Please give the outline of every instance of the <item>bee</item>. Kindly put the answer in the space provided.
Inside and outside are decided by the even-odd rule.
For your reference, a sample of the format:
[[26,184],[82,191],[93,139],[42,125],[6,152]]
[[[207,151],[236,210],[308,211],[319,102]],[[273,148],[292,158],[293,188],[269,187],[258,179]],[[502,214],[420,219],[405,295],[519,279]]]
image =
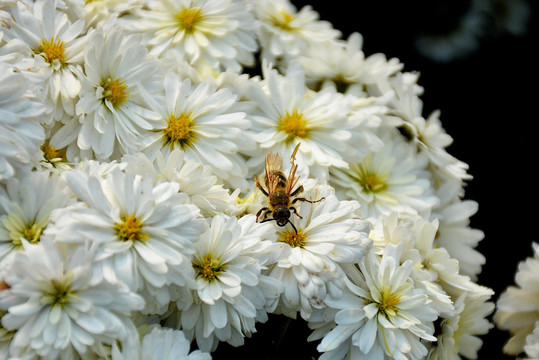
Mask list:
[[[278,225],[282,227],[289,223],[297,234],[297,229],[290,220],[291,212],[292,212],[301,219],[302,218],[295,207],[293,206],[297,201],[315,203],[324,200],[324,197],[314,201],[309,200],[304,197],[295,197],[305,191],[302,185],[295,188],[299,179],[295,174],[298,166],[295,162],[295,156],[301,143],[298,143],[295,148],[290,159],[291,167],[287,178],[281,170],[282,162],[282,155],[279,153],[275,154],[270,152],[266,155],[265,162],[265,174],[263,179],[264,187],[262,184],[261,176],[256,178],[256,186],[264,195],[268,197],[268,207],[264,207],[259,210],[256,215],[257,223],[262,214],[260,222],[275,221]],[[268,218],[269,214],[273,217]]]

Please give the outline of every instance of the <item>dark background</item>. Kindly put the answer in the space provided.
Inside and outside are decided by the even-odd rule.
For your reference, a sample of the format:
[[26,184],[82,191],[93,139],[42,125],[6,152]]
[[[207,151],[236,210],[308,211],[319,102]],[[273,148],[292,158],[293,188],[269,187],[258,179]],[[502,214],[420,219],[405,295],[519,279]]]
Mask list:
[[[487,258],[478,282],[496,291],[494,302],[505,288],[514,283],[514,276],[519,262],[532,255],[532,241],[539,241],[535,226],[539,221],[537,214],[537,190],[538,180],[534,172],[537,165],[537,152],[534,145],[539,141],[537,134],[537,65],[537,17],[538,5],[536,0],[528,0],[529,14],[526,33],[517,36],[504,30],[497,19],[504,19],[504,4],[515,0],[491,0],[497,9],[488,20],[492,25],[479,40],[479,48],[465,56],[446,63],[436,62],[422,55],[413,44],[420,34],[438,34],[451,32],[472,4],[472,0],[429,0],[397,1],[291,0],[299,8],[309,4],[319,13],[322,20],[327,20],[347,38],[351,32],[360,32],[364,38],[363,50],[366,56],[381,52],[388,58],[397,57],[404,65],[404,71],[416,71],[420,73],[419,84],[425,88],[422,97],[424,107],[423,116],[427,117],[433,110],[440,109],[443,127],[454,140],[447,152],[470,165],[469,172],[474,178],[466,184],[465,198],[479,202],[479,211],[471,220],[471,226],[485,231],[485,237],[478,248]],[[276,344],[266,347],[264,339],[274,338],[288,322],[281,317],[273,317],[269,323],[257,327],[258,333],[247,341],[242,352],[220,345],[214,359],[240,358],[277,359],[309,359],[318,357],[313,344],[306,344],[307,329],[298,322],[290,323],[277,352],[273,350]],[[483,346],[479,353],[478,360],[495,359],[502,360],[514,358],[502,354],[502,347],[510,335],[494,327],[483,339]]]

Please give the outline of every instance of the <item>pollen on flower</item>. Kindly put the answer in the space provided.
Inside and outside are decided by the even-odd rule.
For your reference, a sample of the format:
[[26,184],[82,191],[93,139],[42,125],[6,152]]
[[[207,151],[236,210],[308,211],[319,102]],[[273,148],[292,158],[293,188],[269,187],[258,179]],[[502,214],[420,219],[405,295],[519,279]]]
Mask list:
[[386,285],[380,292],[380,298],[377,304],[378,310],[386,316],[396,316],[398,309],[397,305],[400,303],[401,295],[392,293],[390,285]]
[[150,236],[142,233],[143,223],[139,217],[136,217],[134,214],[129,216],[123,215],[121,217],[121,221],[117,223],[114,227],[115,232],[117,236],[120,241],[139,241],[144,242]]
[[194,134],[192,130],[194,123],[189,113],[186,114],[180,111],[180,115],[177,117],[172,113],[167,120],[168,126],[163,130],[164,134],[164,143],[174,148],[176,144],[183,148],[191,144],[194,139]]
[[298,230],[297,234],[294,230],[287,229],[284,231],[279,233],[279,237],[278,241],[280,241],[286,243],[292,247],[304,247],[306,238],[302,230]]
[[174,15],[179,25],[180,29],[184,30],[187,33],[192,33],[196,29],[196,25],[202,20],[203,16],[201,9],[195,7],[191,8],[184,8],[179,12]]
[[195,270],[197,274],[197,278],[202,278],[207,281],[211,282],[217,279],[221,272],[223,272],[225,268],[225,264],[220,263],[219,259],[216,259],[210,255],[206,255],[201,258],[203,259],[193,261],[192,265]]
[[287,110],[284,116],[280,119],[278,123],[277,130],[282,131],[288,134],[286,141],[291,142],[297,137],[304,138],[308,137],[309,133],[309,129],[307,125],[307,121],[304,117],[303,114],[294,109],[291,115]]
[[57,38],[51,37],[50,41],[48,40],[42,39],[39,47],[34,51],[38,54],[44,54],[46,61],[50,64],[58,60],[62,65],[65,60],[64,53],[65,49],[64,42]]
[[54,146],[50,145],[43,145],[41,149],[43,153],[43,158],[47,161],[49,162],[54,159],[62,158],[65,156],[65,152],[57,150]]
[[115,107],[121,104],[127,100],[130,92],[126,91],[128,87],[125,80],[123,82],[121,78],[112,79],[111,77],[106,77],[108,78],[103,79],[100,85],[103,89],[103,101],[107,100]]

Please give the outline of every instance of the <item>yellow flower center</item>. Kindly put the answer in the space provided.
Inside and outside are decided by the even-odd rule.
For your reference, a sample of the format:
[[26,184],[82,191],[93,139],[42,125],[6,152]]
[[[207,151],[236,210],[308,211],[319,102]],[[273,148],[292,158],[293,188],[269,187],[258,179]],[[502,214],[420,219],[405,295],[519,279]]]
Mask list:
[[63,281],[52,280],[50,285],[45,295],[45,302],[50,304],[51,307],[57,305],[61,306],[67,304],[70,298],[73,293],[71,289],[71,276],[66,279],[61,280]]
[[41,235],[46,226],[47,223],[43,221],[39,224],[34,221],[28,223],[23,219],[15,214],[16,213],[11,213],[2,219],[2,223],[5,228],[9,231],[9,237],[14,248],[20,248],[22,245],[21,237],[32,243],[38,243]]
[[56,61],[58,61],[63,65],[65,61],[64,53],[65,49],[64,42],[57,38],[51,37],[50,41],[43,39],[41,40],[41,44],[35,52],[39,54],[44,54],[45,57],[48,63],[51,64]]
[[401,295],[393,294],[389,285],[386,285],[382,290],[380,294],[380,301],[376,304],[380,312],[387,316],[394,316],[397,314],[398,308],[397,306],[401,299]]
[[125,90],[129,87],[126,85],[126,81],[122,81],[121,77],[116,79],[108,77],[102,81],[100,85],[103,89],[103,101],[107,100],[115,107],[121,104],[127,100],[129,96],[129,92]]
[[292,142],[294,138],[298,137],[303,138],[308,137],[310,129],[307,126],[307,120],[303,116],[303,114],[298,112],[297,110],[293,110],[291,115],[287,110],[285,115],[280,119],[278,123],[277,130],[282,131],[288,134],[286,141],[288,142]]
[[36,243],[39,242],[39,239],[44,229],[33,222],[31,224],[27,225],[27,226],[23,233],[24,238],[28,240],[28,241],[32,243]]
[[271,18],[272,21],[274,26],[286,31],[290,31],[294,29],[290,24],[294,19],[294,16],[285,10],[281,10],[280,12]]
[[123,215],[121,217],[121,221],[117,223],[114,227],[115,232],[117,236],[120,241],[138,241],[145,242],[149,235],[142,233],[143,223],[139,217],[136,217],[134,214],[129,216]]
[[390,177],[390,173],[380,173],[376,172],[371,169],[371,163],[372,161],[371,156],[367,156],[361,164],[356,164],[351,166],[351,171],[350,175],[358,182],[365,192],[370,193],[379,193],[387,190],[388,186],[387,181]]
[[187,33],[191,33],[196,30],[196,26],[203,18],[202,10],[198,8],[194,7],[192,8],[184,8],[179,12],[174,15],[174,16],[178,22],[180,29],[184,30]]
[[194,139],[193,127],[194,123],[191,118],[190,113],[186,114],[180,111],[180,115],[177,117],[172,114],[170,116],[167,120],[168,125],[167,128],[163,129],[164,135],[164,143],[172,147],[176,144],[183,148],[191,144]]
[[221,273],[225,270],[225,264],[221,264],[219,260],[214,258],[210,255],[204,255],[201,260],[195,260],[192,264],[197,274],[196,276],[200,277],[209,282],[216,280]]
[[43,147],[42,145],[43,158],[47,161],[51,161],[51,160],[64,157],[65,153],[62,151],[57,150],[56,148],[51,145],[44,145]]
[[306,238],[302,230],[299,230],[296,234],[295,230],[285,229],[285,231],[279,233],[279,237],[278,241],[286,243],[290,246],[293,247],[304,247]]

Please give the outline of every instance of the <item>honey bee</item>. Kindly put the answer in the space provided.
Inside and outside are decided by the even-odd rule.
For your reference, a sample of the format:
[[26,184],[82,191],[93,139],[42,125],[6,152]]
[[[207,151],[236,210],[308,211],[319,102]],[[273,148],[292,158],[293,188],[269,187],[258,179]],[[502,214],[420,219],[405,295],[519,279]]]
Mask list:
[[[298,165],[295,164],[295,156],[301,143],[298,143],[295,148],[290,159],[291,167],[287,178],[281,170],[282,162],[282,155],[279,153],[275,154],[270,152],[266,155],[265,162],[265,172],[264,179],[265,188],[262,184],[261,177],[256,177],[256,185],[264,195],[268,197],[268,207],[264,207],[259,210],[256,215],[257,223],[259,219],[262,214],[261,222],[274,221],[281,227],[289,223],[297,234],[297,229],[290,220],[291,212],[302,219],[294,205],[297,201],[315,203],[324,200],[324,197],[314,201],[309,200],[304,197],[295,197],[304,191],[302,184],[294,189],[300,177],[295,175]],[[268,218],[271,213],[272,217]]]

